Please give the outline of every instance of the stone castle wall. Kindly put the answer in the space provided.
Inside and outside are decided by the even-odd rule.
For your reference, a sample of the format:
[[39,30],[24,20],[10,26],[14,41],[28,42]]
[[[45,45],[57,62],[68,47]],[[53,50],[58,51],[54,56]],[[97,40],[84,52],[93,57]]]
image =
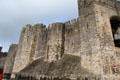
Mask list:
[[12,72],[15,59],[17,49],[17,45],[16,44],[12,44],[9,49],[8,54],[6,58],[5,64],[4,67],[4,77],[10,79],[11,74]]
[[117,10],[120,16],[120,1],[118,1],[117,4]]
[[102,80],[105,80],[105,78],[109,80],[113,78],[112,70],[111,67],[115,64],[116,58],[115,60],[116,55],[115,52],[115,47],[114,45],[112,31],[110,23],[110,18],[114,16],[118,16],[119,15],[118,10],[116,4],[116,2],[112,0],[97,0],[93,2],[93,0],[82,0],[84,1],[78,0],[79,13],[79,17],[70,21],[68,21],[64,23],[56,23],[50,24],[48,28],[44,27],[46,26],[42,24],[33,25],[35,26],[28,25],[24,28],[23,28],[18,46],[18,48],[15,59],[15,63],[13,69],[13,73],[17,73],[23,69],[35,60],[38,59],[42,58],[46,61],[53,62],[58,60],[61,59],[62,55],[67,54],[80,56],[81,58],[81,66],[85,68],[94,74],[102,76]]
[[85,8],[90,6],[91,4],[96,3],[106,7],[110,7],[114,8],[116,6],[116,2],[118,1],[115,0],[78,0],[78,5],[80,6],[78,6],[81,13],[81,8]]
[[50,24],[48,28],[48,35],[47,50],[47,57],[48,61],[54,61],[59,60],[64,52],[63,48],[64,50],[63,46],[64,48],[64,27],[65,27],[63,23],[52,23],[54,24]]
[[113,16],[117,16],[117,12],[113,9],[105,7],[104,7],[100,5],[95,4],[94,7],[95,5],[95,14],[96,24],[98,36],[100,46],[99,44],[99,49],[100,51],[98,55],[102,58],[99,58],[99,59],[101,63],[102,64],[98,66],[101,66],[102,72],[101,71],[102,76],[105,76],[102,78],[108,78],[106,77],[111,76],[107,79],[113,78],[111,77],[113,76],[111,67],[115,64],[115,56],[116,58],[114,46],[113,39],[112,31],[110,23],[110,18]]
[[64,54],[69,54],[76,55],[80,55],[80,28],[78,23],[78,19],[74,19],[70,21],[67,21],[65,24],[65,39],[64,50]]
[[[106,78],[108,79],[112,78],[112,74],[113,76],[111,69],[112,71],[111,67],[115,64],[115,59],[116,55],[115,54],[115,50],[114,46],[113,39],[112,31],[110,23],[110,18],[113,16],[118,16],[118,14],[116,10],[116,7],[106,6],[101,5],[100,3],[94,2],[94,3],[88,6],[83,7],[83,8],[79,6],[80,7],[79,14],[80,17],[83,16],[85,26],[84,24],[84,26],[85,30],[84,29],[81,35],[85,35],[85,31],[86,31],[87,36],[86,38],[85,36],[86,40],[82,40],[84,43],[80,45],[83,46],[83,45],[87,47],[83,48],[81,47],[82,50],[84,55],[83,56],[81,51],[80,55],[81,53],[81,60],[82,58],[81,64],[91,71],[97,74],[99,74],[104,78],[102,79]],[[83,36],[82,38],[84,39]],[[83,51],[86,50],[88,51]],[[109,78],[107,77],[110,76]],[[87,42],[84,42],[85,41]],[[95,70],[96,69],[98,70]]]
[[[35,52],[32,52],[36,54],[31,55],[31,57],[34,56],[33,59],[34,60],[41,58],[45,58],[45,55],[47,47],[47,30],[45,26],[46,25],[41,24],[37,24],[33,27],[34,29],[34,33],[32,34],[35,34],[35,39],[34,40],[35,44],[33,45],[35,45],[35,49],[33,51]],[[38,44],[39,44],[39,45],[38,46]]]
[[[47,37],[46,33],[46,29],[45,25],[41,24],[38,24],[34,26],[34,27],[30,25],[26,25],[26,26],[27,27],[23,28],[20,39],[18,46],[18,49],[16,54],[15,63],[13,68],[13,72],[18,72],[23,69],[34,60],[36,60],[38,58],[43,58],[45,54],[44,52],[46,51],[44,51],[46,47],[45,45],[46,43],[46,35]],[[37,45],[38,44],[40,45]]]

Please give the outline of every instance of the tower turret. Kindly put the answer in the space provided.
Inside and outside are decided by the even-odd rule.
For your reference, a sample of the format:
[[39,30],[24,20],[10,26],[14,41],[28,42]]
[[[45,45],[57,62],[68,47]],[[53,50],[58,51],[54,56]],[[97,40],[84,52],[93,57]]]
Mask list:
[[89,7],[94,4],[97,4],[103,6],[107,8],[116,8],[116,2],[118,1],[114,0],[78,0],[78,5],[79,15],[81,15],[81,13],[83,10],[84,9]]
[[[82,30],[80,35],[85,35],[85,32],[87,35],[80,38],[82,39],[86,37],[86,40],[81,40],[81,65],[83,66],[92,72],[98,75],[102,76],[101,79],[102,80],[106,80],[104,79],[111,80],[109,79],[113,80],[114,79],[111,67],[114,65],[115,65],[115,56],[116,58],[115,52],[116,52],[114,48],[115,48],[113,38],[112,30],[112,26],[110,21],[112,16],[119,16],[118,13],[117,5],[117,1],[115,0],[78,0],[79,19],[79,21],[80,27],[84,29]],[[92,46],[91,47],[90,51],[89,51],[87,46]],[[85,66],[88,65],[89,63],[89,66]],[[86,46],[82,46],[85,45],[87,45]],[[87,54],[91,53],[90,54],[90,55]]]

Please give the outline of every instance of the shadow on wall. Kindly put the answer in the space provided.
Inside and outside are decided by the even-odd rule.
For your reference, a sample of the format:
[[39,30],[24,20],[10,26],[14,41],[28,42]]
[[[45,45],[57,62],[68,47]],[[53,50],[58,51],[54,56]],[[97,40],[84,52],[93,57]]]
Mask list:
[[[51,77],[54,79],[47,79],[50,80],[72,80],[70,79],[72,75],[73,78],[78,78],[78,80],[82,78],[84,79],[82,80],[88,80],[88,78],[100,78],[100,76],[97,76],[90,72],[86,69],[81,66],[81,58],[78,56],[69,55],[64,54],[62,59],[58,61],[52,62],[46,62],[43,60],[39,59],[35,61],[20,72],[16,74],[17,78],[16,76],[16,80],[25,78],[28,80],[31,78],[35,78],[31,80],[38,78],[38,80],[42,80],[39,78],[51,78]],[[58,78],[56,79],[53,78]]]
[[120,47],[120,16],[114,16],[110,18],[110,22],[111,24],[112,30],[114,41],[114,43],[116,47]]

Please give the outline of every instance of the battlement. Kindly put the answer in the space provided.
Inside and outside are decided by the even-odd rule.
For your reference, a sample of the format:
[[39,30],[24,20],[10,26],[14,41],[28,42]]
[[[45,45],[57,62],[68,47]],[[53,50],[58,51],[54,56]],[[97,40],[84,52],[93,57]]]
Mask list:
[[33,28],[32,27],[32,25],[30,24],[28,24],[24,27],[27,29]]
[[27,26],[26,24],[24,28],[23,26],[22,33],[25,33],[26,30],[28,30],[32,29],[32,25],[31,24],[27,24]]
[[63,25],[63,23],[57,22],[55,23],[53,23],[48,26],[48,29],[50,29],[58,27],[61,25]]
[[34,27],[35,27],[38,28],[36,27],[46,28],[46,25],[42,24],[35,24]]
[[65,25],[73,25],[79,21],[79,18],[75,18],[77,19],[68,20],[70,21],[65,22]]
[[[50,72],[53,73],[49,76],[53,77],[55,74],[55,71],[60,71],[56,73],[57,74],[61,74],[62,70],[64,74],[65,72],[65,77],[69,74],[70,76],[69,78],[76,76],[76,80],[77,78],[76,74],[76,71],[77,73],[79,68],[81,72],[80,66],[94,74],[96,75],[100,75],[100,78],[105,78],[100,80],[110,80],[113,76],[111,67],[117,63],[113,62],[115,61],[115,54],[113,37],[111,28],[112,26],[110,23],[110,17],[116,15],[118,16],[117,12],[120,6],[120,2],[118,2],[115,0],[78,0],[79,13],[79,17],[63,23],[56,22],[51,24],[47,27],[43,24],[39,24],[31,25],[29,24],[24,27],[21,36],[17,51],[16,50],[16,55],[12,73],[14,74],[18,73],[22,70],[28,69],[27,66],[30,66],[32,70],[34,70],[41,72],[45,72],[45,74]],[[76,56],[78,56],[80,61],[77,62],[79,63],[75,63],[76,61],[76,57],[71,59],[67,59],[68,55],[64,56],[67,54],[72,55],[71,57]],[[35,63],[40,64],[36,69],[36,64],[31,64],[35,62],[36,61],[38,61]],[[74,61],[71,63],[72,65],[66,63],[70,63],[66,61]],[[51,67],[56,63],[57,61],[57,65],[55,64],[55,67]],[[71,66],[75,65],[72,70]],[[78,74],[77,75],[81,76],[82,73]],[[64,61],[65,58],[65,62],[61,63],[61,61]],[[61,65],[62,68],[58,69]],[[76,66],[78,64],[78,70]],[[70,74],[66,72],[67,72],[70,71]],[[47,64],[46,63],[51,63],[49,64],[51,65]],[[53,70],[54,72],[49,71]],[[43,63],[45,61],[45,66],[44,63]],[[30,73],[31,75],[31,72],[27,72]],[[42,59],[43,62],[41,62]],[[41,60],[39,61],[36,60]],[[60,62],[61,64],[59,65]],[[57,68],[54,70],[53,69]]]
[[42,24],[36,24],[32,26],[31,24],[27,24],[23,29],[29,29],[27,30],[32,29],[37,28],[35,29],[40,28],[46,28],[46,25]]
[[117,0],[78,0],[79,9],[80,8],[84,8],[89,6],[93,3],[96,3],[109,6],[114,7],[115,7],[116,1]]
[[42,24],[36,24],[32,26],[31,24],[27,24],[24,28],[23,26],[22,33],[25,33],[25,31],[32,31],[45,30],[46,32],[47,27],[46,29],[46,25]]
[[46,25],[42,24],[35,24],[33,27],[34,32],[35,31],[39,31],[37,32],[42,31],[46,31],[47,30]]

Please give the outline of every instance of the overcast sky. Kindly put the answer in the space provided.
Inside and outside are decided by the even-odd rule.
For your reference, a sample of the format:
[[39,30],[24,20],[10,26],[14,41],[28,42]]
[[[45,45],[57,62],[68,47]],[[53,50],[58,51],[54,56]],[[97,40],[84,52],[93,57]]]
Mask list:
[[20,34],[22,27],[23,27],[27,24],[31,24],[33,25],[39,23],[43,23],[47,25],[52,23],[55,22],[64,22],[69,20],[78,16],[77,0],[0,0],[0,46],[3,46],[3,51],[8,51],[10,44],[14,43],[18,43],[19,41]]
[[15,43],[15,44],[19,42],[19,39],[22,28],[27,24],[32,24],[32,25],[40,23],[44,23],[46,25],[50,24],[54,22],[64,22],[78,17],[78,11],[77,0],[0,0],[0,46],[3,46],[3,51],[8,51],[10,44]]

